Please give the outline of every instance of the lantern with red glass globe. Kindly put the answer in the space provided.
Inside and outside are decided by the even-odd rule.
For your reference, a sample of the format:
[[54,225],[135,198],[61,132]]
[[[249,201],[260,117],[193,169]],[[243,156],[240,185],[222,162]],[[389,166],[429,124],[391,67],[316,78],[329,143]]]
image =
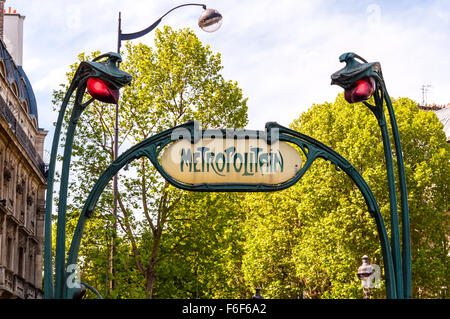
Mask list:
[[[331,84],[336,84],[345,89],[344,98],[350,103],[362,102],[369,99],[376,91],[376,83],[375,78],[377,75],[381,75],[381,67],[379,62],[375,62],[369,63],[355,53],[349,52],[340,56],[340,61],[346,63],[347,66],[331,75],[332,80]],[[365,63],[359,63],[356,58],[359,59]]]
[[354,103],[364,101],[368,99],[372,96],[375,91],[376,86],[375,81],[373,77],[364,77],[364,78],[357,80],[349,89],[345,89],[344,98],[345,96],[346,101],[350,103]]
[[119,89],[115,88],[109,83],[102,79],[98,77],[92,77],[87,80],[87,90],[90,95],[94,98],[102,102],[115,104],[118,103],[119,95]]

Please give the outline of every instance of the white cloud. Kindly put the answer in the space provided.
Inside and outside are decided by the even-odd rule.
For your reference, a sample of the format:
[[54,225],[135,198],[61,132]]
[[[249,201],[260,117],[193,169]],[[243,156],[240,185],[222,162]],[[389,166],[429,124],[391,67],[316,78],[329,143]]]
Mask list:
[[66,73],[68,68],[66,66],[62,67],[58,67],[50,70],[37,81],[33,82],[33,89],[36,93],[40,93],[40,91],[44,91],[48,92],[58,88],[58,85],[66,80]]

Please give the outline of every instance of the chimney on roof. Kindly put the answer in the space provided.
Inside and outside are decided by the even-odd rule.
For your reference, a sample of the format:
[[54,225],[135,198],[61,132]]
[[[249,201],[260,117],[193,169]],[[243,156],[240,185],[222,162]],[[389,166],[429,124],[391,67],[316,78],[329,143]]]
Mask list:
[[[10,6],[7,10],[3,9],[3,37],[2,37],[8,51],[14,60],[17,66],[22,66],[23,52],[23,23],[25,16],[18,14],[16,10],[12,10]],[[5,1],[0,0],[1,2]],[[2,3],[0,6],[4,4]]]
[[3,41],[3,32],[4,16],[4,2],[7,0],[0,0],[0,37]]

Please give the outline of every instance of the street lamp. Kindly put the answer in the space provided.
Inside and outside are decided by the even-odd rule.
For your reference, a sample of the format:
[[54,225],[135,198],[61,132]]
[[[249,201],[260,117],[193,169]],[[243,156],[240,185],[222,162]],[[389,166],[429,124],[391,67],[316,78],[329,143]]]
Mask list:
[[203,30],[207,32],[212,32],[217,31],[220,27],[222,23],[222,16],[217,10],[211,9],[207,9],[206,4],[200,4],[190,3],[180,5],[173,8],[168,11],[157,20],[148,27],[140,31],[132,33],[122,33],[121,26],[121,12],[119,12],[118,29],[118,41],[117,52],[120,53],[121,43],[123,41],[136,39],[141,37],[147,34],[156,28],[165,16],[176,9],[187,6],[201,6],[204,10],[201,14],[199,18],[198,25]]
[[[121,41],[134,39],[144,35],[153,30],[168,13],[180,7],[192,5],[201,6],[205,9],[199,19],[199,26],[207,32],[213,32],[221,26],[222,16],[216,10],[208,9],[202,4],[184,4],[170,10],[149,27],[139,32],[127,34],[121,33],[121,22],[119,13],[118,53],[110,52],[99,56],[89,62],[85,61],[81,62],[69,86],[60,109],[54,133],[49,165],[46,197],[44,247],[44,291],[46,299],[68,297],[68,288],[65,282],[67,275],[65,267],[65,243],[66,213],[69,173],[73,142],[78,119],[89,104],[96,100],[106,103],[116,104],[115,146],[114,159],[118,155],[118,111],[119,89],[132,81],[131,75],[118,68],[122,60],[120,54]],[[67,106],[75,91],[75,102],[72,110],[66,135],[60,183],[60,189],[58,209],[55,262],[55,280],[53,280],[52,239],[52,212],[54,177],[61,130]],[[117,179],[114,183],[114,216],[116,216],[117,198]],[[98,292],[88,285],[83,283],[78,293],[82,295],[84,288],[88,288],[99,296]],[[82,102],[86,89],[92,98],[87,101]]]
[[370,297],[370,290],[371,286],[372,276],[375,272],[375,269],[369,263],[369,259],[367,255],[362,256],[362,264],[358,269],[357,273],[357,277],[361,280],[362,285],[365,296],[364,299],[369,299]]
[[255,287],[255,295],[251,297],[253,298],[251,299],[264,299],[262,295],[261,294],[261,288],[257,287],[256,289]]
[[[369,108],[377,119],[381,131],[385,157],[389,191],[391,226],[391,242],[397,293],[397,298],[411,298],[411,261],[409,213],[403,158],[397,123],[391,100],[387,91],[379,62],[369,62],[353,52],[341,54],[339,60],[346,63],[345,67],[331,75],[331,83],[343,87],[345,91],[344,96],[349,103],[361,102]],[[384,102],[388,110],[396,151],[402,214],[402,251],[400,247],[400,235],[395,182],[392,153],[387,124],[384,111]],[[365,101],[374,96],[375,106]]]
[[[122,41],[137,39],[147,34],[153,30],[159,25],[163,18],[173,11],[179,8],[189,6],[201,6],[204,10],[199,17],[198,24],[201,29],[207,32],[214,32],[218,30],[222,23],[222,16],[216,9],[208,9],[205,4],[190,3],[177,6],[171,9],[146,28],[140,31],[132,33],[122,33],[121,24],[121,12],[119,12],[118,25],[118,34],[117,53],[120,54],[121,45]],[[115,101],[116,106],[115,111],[115,122],[114,145],[113,160],[116,160],[118,156],[118,140],[119,112],[118,101]],[[113,205],[113,216],[117,217],[118,184],[117,176],[113,176],[113,196],[114,200]],[[111,256],[111,263],[110,267],[114,277],[115,277],[113,263],[113,259],[115,246],[113,241]],[[116,231],[117,226],[115,221],[114,224],[114,231]],[[114,278],[111,285],[114,289]]]

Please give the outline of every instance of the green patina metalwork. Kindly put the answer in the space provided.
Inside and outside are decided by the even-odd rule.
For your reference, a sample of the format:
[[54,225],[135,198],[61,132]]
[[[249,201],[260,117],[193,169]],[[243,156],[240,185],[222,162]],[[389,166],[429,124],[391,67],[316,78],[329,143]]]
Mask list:
[[[187,137],[193,144],[202,136],[217,135],[218,131],[213,134],[207,130],[196,130],[197,122],[188,122],[155,135],[134,146],[125,152],[105,170],[92,189],[87,199],[80,215],[70,248],[67,265],[76,264],[79,247],[86,221],[93,216],[96,204],[105,187],[117,172],[128,163],[142,157],[147,157],[163,177],[174,186],[188,191],[211,192],[249,192],[278,191],[290,187],[299,181],[316,159],[320,158],[330,161],[336,165],[336,169],[344,171],[355,183],[360,190],[365,200],[370,214],[375,219],[382,249],[386,279],[386,292],[388,298],[397,298],[393,264],[389,246],[389,241],[379,207],[371,190],[358,171],[344,158],[329,147],[310,137],[282,126],[276,123],[267,123],[265,132],[244,130],[239,138],[260,138],[265,137],[268,144],[272,143],[277,140],[292,143],[301,149],[307,160],[303,166],[292,179],[279,185],[257,184],[184,184],[174,179],[165,172],[158,159],[161,152],[166,146],[175,141]],[[76,291],[65,286],[64,298],[71,298]],[[219,131],[224,135],[226,131]]]
[[[46,198],[45,223],[44,262],[44,292],[45,298],[61,298],[63,290],[65,271],[64,267],[65,261],[65,237],[67,193],[69,172],[73,141],[76,127],[79,118],[83,111],[94,99],[82,103],[83,98],[86,87],[87,79],[91,77],[98,77],[108,82],[116,88],[119,88],[131,82],[131,76],[127,73],[117,68],[117,63],[121,61],[120,55],[111,51],[96,58],[92,61],[85,61],[81,62],[74,76],[61,106],[55,128],[49,165]],[[64,152],[64,158],[62,166],[59,202],[58,209],[55,266],[55,286],[53,289],[53,271],[51,247],[52,247],[52,234],[51,223],[54,179],[56,160],[59,144],[60,134],[67,106],[75,90],[75,102],[72,111],[66,137]],[[98,60],[106,59],[102,61]]]
[[[116,53],[108,53],[98,57],[91,62],[82,62],[77,70],[62,104],[56,125],[49,168],[45,219],[44,280],[45,298],[72,298],[77,291],[65,284],[68,275],[66,266],[76,264],[79,249],[86,221],[91,218],[100,195],[108,183],[120,169],[130,162],[142,157],[147,157],[159,172],[161,176],[174,186],[187,191],[214,192],[258,192],[283,190],[297,183],[316,159],[320,158],[332,162],[338,170],[344,171],[355,183],[363,195],[369,212],[375,220],[382,250],[386,282],[386,293],[388,298],[407,298],[410,285],[409,221],[405,179],[399,137],[391,102],[384,84],[379,63],[368,63],[354,53],[343,54],[340,58],[341,62],[346,62],[346,67],[332,75],[332,83],[347,88],[355,81],[366,76],[373,76],[377,81],[377,89],[375,95],[376,106],[367,105],[376,116],[381,127],[387,164],[391,206],[392,252],[390,248],[388,236],[380,210],[372,191],[361,175],[348,161],[335,151],[315,139],[272,122],[266,124],[266,132],[247,130],[235,131],[235,138],[255,138],[264,139],[269,144],[279,140],[297,145],[306,158],[306,162],[293,178],[279,185],[230,183],[218,184],[185,184],[174,179],[164,170],[159,161],[160,152],[171,143],[180,139],[189,139],[192,144],[203,137],[226,136],[227,130],[200,130],[197,122],[192,121],[157,134],[132,147],[116,159],[103,173],[89,194],[82,211],[71,243],[67,263],[65,263],[65,236],[67,191],[71,152],[75,130],[78,120],[83,111],[94,99],[82,103],[87,79],[92,76],[103,78],[118,89],[131,81],[131,76],[116,67],[122,58]],[[62,167],[55,261],[55,285],[53,289],[51,245],[51,217],[53,194],[54,173],[60,133],[67,105],[72,95],[76,90],[75,101],[67,133]],[[383,99],[385,100],[389,111],[398,158],[403,218],[403,277],[399,255],[400,250],[392,158],[387,128],[383,110]],[[355,58],[363,60],[364,64],[357,62]],[[107,60],[98,62],[102,57]]]
[[[373,62],[369,63],[361,57],[354,53],[351,52],[340,55],[340,62],[345,62],[346,66],[342,69],[334,73],[331,77],[332,83],[338,85],[348,90],[356,81],[365,77],[373,77],[376,82],[376,89],[374,93],[375,106],[371,105],[367,102],[363,102],[373,113],[377,119],[381,130],[385,155],[389,190],[390,203],[391,225],[392,252],[396,276],[397,298],[411,298],[411,254],[410,225],[406,181],[403,157],[397,123],[391,100],[387,91],[379,62]],[[389,114],[395,147],[396,151],[399,180],[399,186],[401,198],[402,222],[402,249],[400,249],[400,234],[397,207],[397,203],[394,172],[393,165],[392,150],[384,110],[384,102],[386,104]],[[356,59],[360,59],[363,63],[358,62]]]

